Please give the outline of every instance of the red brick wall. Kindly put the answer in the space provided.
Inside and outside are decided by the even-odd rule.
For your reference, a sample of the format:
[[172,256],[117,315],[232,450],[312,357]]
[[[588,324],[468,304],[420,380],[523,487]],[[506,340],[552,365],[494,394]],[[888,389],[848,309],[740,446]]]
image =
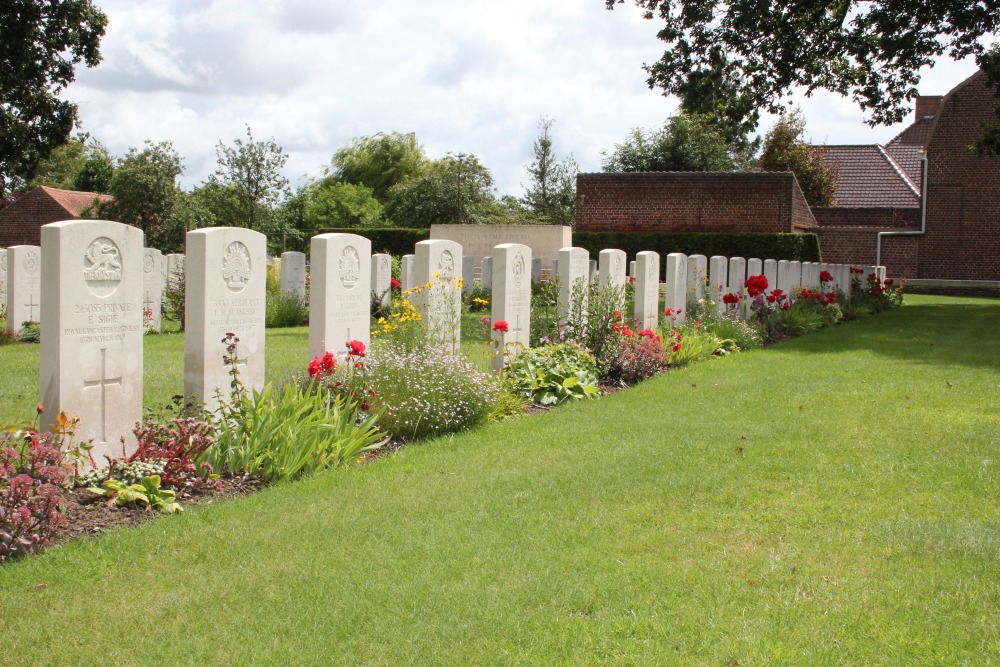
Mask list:
[[888,230],[899,229],[906,229],[919,230],[920,222],[920,208],[859,208],[837,207],[816,207],[811,210],[817,222],[821,228],[832,227],[862,227]]
[[[878,229],[863,227],[822,227],[816,231],[819,238],[823,262],[861,265],[874,265],[876,261],[876,246]],[[917,253],[920,236],[883,236],[881,259],[883,265],[887,267],[887,276],[894,278],[917,278]]]
[[35,188],[7,207],[0,211],[0,247],[8,247],[14,245],[40,245],[40,227],[45,224],[70,219],[74,217],[58,204],[40,188]]
[[581,174],[577,175],[576,227],[578,231],[630,231],[727,232],[793,232],[796,225],[813,226],[815,222],[792,173],[729,173],[657,172],[653,173],[603,173]]
[[943,101],[928,142],[927,232],[920,241],[918,279],[1000,280],[1000,157],[978,157],[967,149],[982,136],[981,123],[997,120],[994,109],[997,99],[994,91],[986,86],[984,74],[978,73],[950,92]]

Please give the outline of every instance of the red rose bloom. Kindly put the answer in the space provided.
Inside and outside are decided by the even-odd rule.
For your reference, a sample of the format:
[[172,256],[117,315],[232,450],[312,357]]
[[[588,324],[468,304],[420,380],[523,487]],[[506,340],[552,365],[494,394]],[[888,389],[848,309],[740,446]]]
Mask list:
[[366,348],[363,342],[358,340],[352,340],[347,342],[348,354],[352,356],[363,357],[365,356]]
[[828,271],[824,270],[820,272],[820,282],[833,282],[835,277]]
[[790,306],[789,302],[785,301],[782,305],[782,309],[785,310],[789,310]]
[[390,282],[391,288],[399,288],[402,286],[401,285],[400,281],[394,278],[391,278]]
[[751,297],[755,297],[764,293],[768,286],[768,281],[765,275],[758,275],[756,276],[749,276],[746,280],[744,284],[747,294]]
[[723,296],[723,303],[732,305],[738,303],[740,299],[739,295],[732,293],[728,293]]
[[499,320],[493,324],[493,331],[497,331],[505,333],[508,332],[509,328],[508,323],[504,320]]

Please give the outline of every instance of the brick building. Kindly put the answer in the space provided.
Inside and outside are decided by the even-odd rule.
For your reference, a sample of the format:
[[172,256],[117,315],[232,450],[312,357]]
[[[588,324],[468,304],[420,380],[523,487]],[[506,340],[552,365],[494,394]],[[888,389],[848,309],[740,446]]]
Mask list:
[[825,158],[838,164],[837,207],[808,209],[792,174],[706,174],[702,173],[580,174],[577,183],[577,229],[581,231],[808,231],[818,233],[824,261],[870,265],[881,261],[890,276],[914,279],[1000,281],[1000,157],[976,155],[968,149],[982,137],[982,123],[995,120],[996,95],[979,71],[942,97],[919,97],[914,122],[886,145],[825,146]]
[[93,204],[95,200],[106,201],[110,200],[111,196],[87,192],[69,191],[42,186],[38,186],[0,211],[0,247],[7,247],[15,245],[40,245],[40,226],[53,222],[78,218],[83,210]]
[[684,232],[796,232],[815,231],[817,224],[794,175],[790,173],[765,173],[645,172],[641,173],[582,173],[577,176],[576,230],[589,232],[616,231],[650,232],[657,231]]

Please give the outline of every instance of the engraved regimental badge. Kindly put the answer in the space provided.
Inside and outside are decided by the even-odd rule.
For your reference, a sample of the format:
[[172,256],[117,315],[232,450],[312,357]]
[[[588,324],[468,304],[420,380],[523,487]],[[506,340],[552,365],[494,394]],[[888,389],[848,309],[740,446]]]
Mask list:
[[248,249],[242,242],[237,241],[229,244],[223,258],[223,278],[229,290],[233,292],[241,292],[247,285],[251,276],[251,261]]
[[439,260],[439,278],[449,278],[454,276],[455,270],[455,263],[454,258],[451,252],[445,249],[441,254]]
[[360,278],[360,256],[356,249],[352,246],[346,246],[343,251],[339,263],[339,277],[345,288],[350,289],[354,287],[358,282]]
[[98,237],[88,246],[83,257],[83,276],[90,291],[96,296],[105,297],[113,293],[122,279],[122,267],[120,251],[116,244],[110,239],[105,237]]
[[515,287],[521,287],[526,267],[524,258],[522,253],[519,250],[515,255],[514,261],[512,267],[512,276]]

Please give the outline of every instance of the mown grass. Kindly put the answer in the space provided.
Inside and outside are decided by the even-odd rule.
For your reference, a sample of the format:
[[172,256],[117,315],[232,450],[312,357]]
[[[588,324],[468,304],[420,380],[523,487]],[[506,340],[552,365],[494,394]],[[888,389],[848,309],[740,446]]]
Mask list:
[[386,460],[268,489],[252,497],[191,509],[185,514],[73,544],[0,568],[0,650],[6,664],[38,664],[561,664],[994,664],[1000,654],[1000,474],[1000,359],[996,353],[1000,301],[913,297],[905,308],[759,351],[707,362],[659,377],[620,394],[405,449]]

